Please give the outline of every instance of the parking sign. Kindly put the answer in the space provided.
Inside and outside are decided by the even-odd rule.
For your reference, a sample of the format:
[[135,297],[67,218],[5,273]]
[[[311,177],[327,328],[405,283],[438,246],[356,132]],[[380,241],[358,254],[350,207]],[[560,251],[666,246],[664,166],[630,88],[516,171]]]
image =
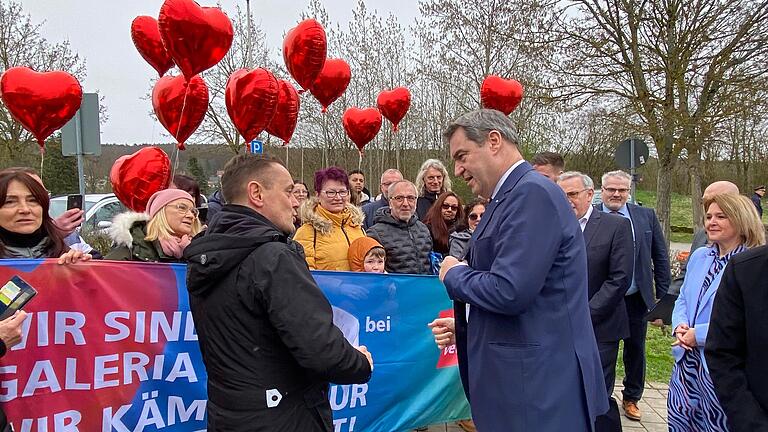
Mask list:
[[250,152],[254,154],[263,154],[263,141],[256,139],[255,139],[251,141],[250,146]]

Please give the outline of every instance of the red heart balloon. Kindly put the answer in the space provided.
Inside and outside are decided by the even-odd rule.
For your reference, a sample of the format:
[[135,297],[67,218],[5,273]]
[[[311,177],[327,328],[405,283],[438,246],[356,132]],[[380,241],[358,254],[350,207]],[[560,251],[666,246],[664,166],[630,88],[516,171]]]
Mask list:
[[195,2],[191,0],[165,0],[160,10],[159,17],[159,29],[164,46],[187,79],[191,79],[195,75],[216,65],[226,54],[231,46],[233,38],[233,28],[230,20],[225,13],[218,8],[208,7],[201,7]]
[[283,53],[284,61],[290,74],[304,90],[310,89],[323,68],[326,59],[327,43],[325,31],[321,24],[313,19],[308,19],[301,22],[286,34],[283,45]]
[[227,82],[225,92],[225,102],[229,116],[235,126],[247,143],[256,138],[270,123],[275,114],[278,102],[279,88],[278,82],[272,73],[262,67],[252,70],[240,69],[231,74]]
[[349,85],[351,78],[351,69],[347,62],[342,59],[326,59],[325,63],[320,73],[312,85],[310,91],[321,104],[323,113],[326,112],[328,106],[341,96]]
[[145,147],[130,155],[124,155],[117,159],[110,170],[110,179],[114,193],[121,202],[133,211],[141,212],[145,211],[148,200],[157,191],[168,188],[171,180],[171,163],[169,158],[163,150],[157,147]]
[[360,152],[362,153],[364,146],[368,143],[373,140],[380,129],[382,122],[382,116],[378,109],[374,108],[359,109],[355,107],[350,107],[344,113],[342,119],[343,126],[347,135],[355,144]]
[[393,123],[393,130],[397,132],[399,122],[404,118],[410,106],[411,100],[411,93],[406,87],[399,87],[389,91],[381,91],[377,98],[377,105],[383,116]]
[[82,89],[77,79],[68,73],[61,71],[38,73],[27,67],[14,67],[5,71],[0,78],[0,96],[11,114],[27,130],[34,135],[42,150],[45,141],[54,131],[64,126],[77,112],[82,102]]
[[138,16],[133,21],[131,25],[131,37],[136,48],[140,54],[158,73],[161,78],[168,70],[174,66],[174,62],[166,50],[162,42],[157,20],[149,16]]
[[209,99],[208,89],[203,79],[198,74],[187,82],[184,76],[180,75],[175,77],[170,76],[162,77],[156,82],[152,95],[152,102],[155,113],[159,121],[171,134],[177,141],[180,151],[185,149],[184,143],[201,124],[207,111]]
[[481,87],[481,102],[483,107],[500,111],[507,115],[514,111],[522,100],[524,92],[521,84],[515,80],[506,80],[494,75],[489,75],[484,80]]
[[277,106],[275,114],[268,126],[266,127],[266,131],[271,135],[275,136],[283,140],[285,145],[289,143],[297,124],[298,116],[300,105],[299,96],[296,90],[288,81],[282,80],[278,80],[279,90]]

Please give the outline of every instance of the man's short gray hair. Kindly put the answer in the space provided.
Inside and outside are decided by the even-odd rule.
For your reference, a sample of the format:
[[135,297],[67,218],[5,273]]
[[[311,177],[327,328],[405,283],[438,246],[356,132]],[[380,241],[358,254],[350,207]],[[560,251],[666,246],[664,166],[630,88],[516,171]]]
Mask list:
[[502,138],[516,146],[519,145],[519,139],[513,123],[509,118],[499,111],[491,109],[478,109],[464,114],[449,124],[442,134],[446,144],[459,128],[463,129],[468,139],[481,146],[486,142],[489,133],[494,130],[498,131]]
[[[391,197],[393,192],[397,185],[404,183],[406,183],[411,186],[414,190],[416,192],[417,190],[415,184],[407,180],[398,180],[400,181],[393,182],[389,187],[387,191],[389,197],[390,196]],[[418,195],[418,193],[415,194]]]
[[391,168],[384,171],[381,176],[380,180],[383,184],[384,178],[387,174],[399,174],[401,178],[403,177],[402,173],[397,169]]
[[562,174],[558,177],[558,182],[566,181],[573,178],[580,178],[585,189],[589,189],[594,190],[594,183],[592,179],[587,175],[577,171],[569,171]]
[[632,179],[631,175],[621,170],[614,170],[616,171],[611,171],[606,173],[602,175],[601,182],[601,184],[604,184],[609,177],[617,177],[622,179],[625,180],[631,184]]
[[439,159],[427,159],[421,166],[417,175],[415,183],[419,195],[426,194],[426,187],[425,182],[426,172],[430,169],[434,169],[440,172],[443,176],[442,188],[440,192],[452,191],[452,183],[445,165]]

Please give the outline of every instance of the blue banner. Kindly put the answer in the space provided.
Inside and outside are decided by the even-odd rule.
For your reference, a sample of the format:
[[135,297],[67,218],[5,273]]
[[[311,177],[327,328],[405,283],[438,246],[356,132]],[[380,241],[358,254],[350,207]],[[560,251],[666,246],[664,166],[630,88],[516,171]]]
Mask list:
[[[17,431],[192,431],[205,430],[206,376],[188,303],[184,265],[100,262],[61,266],[52,261],[30,260],[1,260],[0,265],[0,284],[17,274],[40,292],[24,309],[30,314],[24,324],[22,342],[0,359],[0,402]],[[313,272],[315,278],[333,306],[335,322],[352,344],[366,345],[373,355],[375,367],[371,382],[361,385],[331,385],[329,398],[334,412],[334,431],[396,431],[470,416],[459,380],[454,348],[438,351],[426,324],[439,315],[450,315],[451,306],[441,283],[435,277],[337,272]]]

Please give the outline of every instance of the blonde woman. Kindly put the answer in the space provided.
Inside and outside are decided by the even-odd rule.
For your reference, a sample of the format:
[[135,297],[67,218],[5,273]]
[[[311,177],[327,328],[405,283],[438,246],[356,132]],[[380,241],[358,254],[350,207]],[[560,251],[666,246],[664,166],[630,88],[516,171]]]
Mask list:
[[678,432],[727,431],[727,419],[714,390],[704,353],[707,348],[707,338],[712,308],[723,272],[731,257],[748,249],[765,244],[765,231],[749,198],[734,194],[719,194],[705,199],[705,227],[710,245],[697,249],[689,258],[686,275],[673,311],[672,324],[676,341],[672,351],[675,361],[669,386],[668,409],[669,431]]
[[202,229],[198,217],[198,211],[195,207],[193,196],[181,189],[165,189],[152,195],[147,204],[146,213],[136,213],[130,212],[117,215],[109,232],[114,245],[112,251],[104,258],[110,260],[157,262],[182,262],[182,253],[191,240]]

